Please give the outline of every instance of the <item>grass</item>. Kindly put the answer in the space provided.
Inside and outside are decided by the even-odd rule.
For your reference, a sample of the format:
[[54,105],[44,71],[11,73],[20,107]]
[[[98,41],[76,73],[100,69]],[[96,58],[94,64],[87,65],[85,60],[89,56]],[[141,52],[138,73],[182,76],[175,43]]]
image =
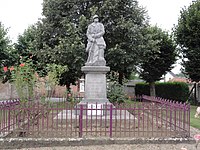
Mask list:
[[[196,112],[196,110],[198,106],[191,105],[190,110],[190,125],[195,128],[200,129],[200,116],[199,118],[195,118],[194,116]],[[128,100],[124,102],[126,102],[126,104],[130,104],[137,103],[137,104],[140,102]]]
[[196,112],[196,110],[198,106],[192,106],[191,104],[190,113],[190,124],[192,127],[200,129],[200,118],[195,118],[194,116]]

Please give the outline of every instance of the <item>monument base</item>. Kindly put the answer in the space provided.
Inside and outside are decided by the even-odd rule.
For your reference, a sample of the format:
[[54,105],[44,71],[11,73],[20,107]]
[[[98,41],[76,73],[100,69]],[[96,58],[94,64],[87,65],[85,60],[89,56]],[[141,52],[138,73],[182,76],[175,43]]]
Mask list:
[[107,101],[103,103],[101,100],[101,103],[97,102],[99,103],[95,102],[97,103],[93,102],[86,102],[82,101],[78,104],[77,104],[75,113],[76,115],[80,115],[80,111],[82,108],[82,114],[85,115],[89,116],[92,115],[103,116],[110,115],[110,111],[111,107],[114,107],[112,103],[110,103],[107,99]]
[[[110,67],[104,66],[84,66],[80,69],[85,73],[85,95],[83,100],[77,105],[78,107],[82,106],[83,108],[83,114],[86,115],[90,114],[93,115],[108,115],[107,113],[108,111],[106,110],[108,105],[111,105],[107,98],[107,90],[106,73],[110,71]],[[78,111],[75,113],[79,114],[80,112]]]
[[107,99],[107,91],[106,74],[109,70],[110,72],[110,67],[102,66],[85,66],[80,69],[85,73],[85,85],[84,102],[88,103],[92,102],[96,103],[95,102],[101,103],[101,100],[103,103],[108,102]]

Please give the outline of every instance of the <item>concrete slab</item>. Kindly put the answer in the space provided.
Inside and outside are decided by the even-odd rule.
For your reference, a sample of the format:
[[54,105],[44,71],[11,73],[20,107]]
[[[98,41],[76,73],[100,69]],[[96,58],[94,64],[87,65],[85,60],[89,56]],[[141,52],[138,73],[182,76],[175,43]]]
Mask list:
[[[127,110],[113,110],[112,116],[112,120],[125,120],[123,119],[131,120],[136,119],[137,121],[137,119],[134,115],[130,114]],[[56,117],[53,118],[56,119],[78,119],[79,117],[79,115],[76,115],[76,114],[75,110],[65,110],[61,111]],[[106,119],[110,119],[110,114],[108,115],[100,115],[94,114],[96,115],[83,115],[83,118],[81,119],[90,119],[94,120],[99,119],[105,120]]]

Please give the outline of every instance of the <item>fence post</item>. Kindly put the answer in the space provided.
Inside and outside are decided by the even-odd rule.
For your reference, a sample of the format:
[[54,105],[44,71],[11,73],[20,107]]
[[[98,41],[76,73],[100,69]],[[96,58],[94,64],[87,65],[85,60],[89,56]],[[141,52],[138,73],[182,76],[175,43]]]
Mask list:
[[82,136],[83,126],[82,122],[83,123],[82,119],[83,121],[83,105],[80,105],[80,109],[79,120],[79,136],[81,139]]
[[175,128],[174,126],[176,132],[177,122],[176,123],[177,119],[176,121],[177,118],[176,113],[177,106],[175,102],[174,103],[174,122]]
[[185,132],[186,117],[186,112],[187,108],[186,110],[186,104],[184,102],[183,106],[184,104],[183,110],[183,114],[184,112],[183,117],[183,128]]
[[188,110],[187,108],[188,114],[187,112],[188,116],[188,131],[189,135],[188,135],[190,138],[190,104],[188,104]]
[[10,127],[11,129],[10,125],[11,127],[11,117],[10,112],[11,114],[11,108],[10,107],[12,106],[9,106],[8,109],[8,132],[10,132]]
[[110,138],[112,138],[112,116],[113,108],[112,104],[110,104]]
[[169,108],[170,114],[170,136],[171,134],[172,129],[173,125],[172,127],[173,123],[172,121],[173,119],[172,120],[173,115],[172,117],[173,112],[173,108],[174,109],[172,105],[172,101],[170,101],[170,106],[169,104],[170,110]]

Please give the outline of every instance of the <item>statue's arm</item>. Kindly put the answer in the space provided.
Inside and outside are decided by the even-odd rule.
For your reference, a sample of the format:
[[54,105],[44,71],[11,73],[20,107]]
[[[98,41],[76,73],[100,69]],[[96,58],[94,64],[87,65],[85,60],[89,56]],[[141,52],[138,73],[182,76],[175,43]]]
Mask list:
[[99,38],[103,36],[105,34],[105,30],[103,24],[101,24],[100,27],[100,32],[97,34],[95,34],[95,38]]
[[90,26],[89,25],[87,31],[86,35],[89,41],[93,42],[95,40],[92,33],[91,32]]

